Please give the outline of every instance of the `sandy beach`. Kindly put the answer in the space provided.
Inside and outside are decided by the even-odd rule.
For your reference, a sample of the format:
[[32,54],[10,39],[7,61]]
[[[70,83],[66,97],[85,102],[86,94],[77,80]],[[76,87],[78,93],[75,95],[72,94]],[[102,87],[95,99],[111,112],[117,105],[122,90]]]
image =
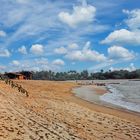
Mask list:
[[[11,89],[11,87],[0,80],[0,140],[140,140],[140,115],[125,111],[109,108],[99,105],[88,102],[74,96],[72,92],[71,93],[72,88],[77,87],[76,83],[61,82],[41,81],[23,81],[15,81],[19,83],[30,92],[28,98],[20,93],[18,93],[16,89]],[[95,86],[94,88],[97,93],[102,94],[107,91],[103,89]]]

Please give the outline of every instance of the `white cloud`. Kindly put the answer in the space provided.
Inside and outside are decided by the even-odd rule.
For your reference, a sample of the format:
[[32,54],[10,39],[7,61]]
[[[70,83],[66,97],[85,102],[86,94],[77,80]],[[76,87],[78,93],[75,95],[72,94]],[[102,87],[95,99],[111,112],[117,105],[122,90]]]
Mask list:
[[59,47],[61,48],[57,48],[53,51],[57,54],[66,54],[67,53],[67,49],[64,47]]
[[21,46],[23,47],[18,48],[18,52],[20,52],[22,54],[27,54],[27,51],[25,46]]
[[7,72],[18,71],[23,71],[21,70],[30,71],[43,71],[41,70],[45,71],[48,70],[57,71],[63,68],[61,67],[66,64],[64,62],[64,61],[60,59],[57,59],[51,62],[49,62],[47,58],[43,57],[38,57],[40,58],[23,59],[18,61],[19,60],[15,60],[11,61],[12,62],[6,65],[8,67],[4,67],[6,68],[2,70],[1,68],[1,71],[5,71],[6,70]]
[[92,66],[89,68],[87,68],[91,71],[98,71],[105,68],[117,63],[117,62],[114,61],[109,59],[105,59],[107,60],[101,63],[97,63],[99,64]]
[[[59,26],[60,28],[61,24],[57,21],[59,20],[57,17],[58,11],[60,11],[61,5],[68,5],[62,2],[43,1],[31,0],[18,0],[10,1],[12,0],[8,0],[7,1],[3,1],[0,3],[4,6],[1,6],[0,20],[0,24],[4,25],[4,27],[9,28],[15,28],[10,33],[8,37],[2,44],[5,47],[11,46],[12,43],[18,40],[26,39],[30,36],[32,36],[35,43],[38,40],[36,39],[43,38],[44,36],[44,41],[48,36],[52,35],[50,33],[55,27],[55,29]],[[45,13],[46,9],[50,9],[47,12],[46,11]],[[29,5],[24,5],[24,3],[26,3]],[[54,15],[55,16],[50,16],[50,15]]]
[[85,50],[90,49],[91,43],[90,41],[87,41],[84,47]]
[[129,28],[134,30],[135,29],[140,29],[140,9],[135,9],[131,11],[127,10],[124,10],[122,11],[128,15],[128,19],[125,20],[125,22],[128,26]]
[[80,47],[75,43],[71,43],[73,44],[68,45],[68,49],[78,49]]
[[[91,66],[89,69],[90,71],[103,69],[106,68],[111,67],[113,65],[121,63],[132,60],[132,59],[136,59],[134,58],[138,55],[132,51],[130,51],[125,48],[121,46],[113,46],[109,48],[108,49],[108,55],[105,61],[102,62],[97,64],[98,65]],[[133,65],[134,64],[131,64],[131,70]]]
[[127,70],[129,71],[133,71],[137,69],[136,68],[133,63],[131,63],[128,68]]
[[[2,22],[5,26],[10,27],[19,23],[23,21],[26,16],[26,15],[29,11],[27,8],[23,9],[22,7],[18,5],[18,7],[17,5],[12,5],[11,3],[11,7],[9,6],[7,6],[8,9],[4,11],[3,11],[6,16],[7,17],[3,17],[2,14],[0,18],[2,18],[3,21]],[[16,8],[14,7],[15,6],[16,6]]]
[[48,65],[49,63],[47,58],[38,58],[40,59],[35,59],[35,63],[41,65]]
[[18,60],[14,60],[10,63],[14,66],[16,66],[16,67],[20,65],[20,62]]
[[9,57],[11,55],[9,51],[6,49],[0,49],[0,57]]
[[30,50],[33,54],[40,55],[44,53],[44,46],[40,44],[36,44],[32,45],[32,47],[30,49]]
[[65,62],[61,59],[57,59],[53,61],[52,64],[55,65],[61,66],[65,65]]
[[125,48],[121,46],[114,46],[116,45],[112,46],[109,48],[108,49],[108,54],[110,59],[115,59],[113,60],[117,59],[116,60],[120,59],[125,60],[131,60],[135,58],[135,54],[131,51],[130,51]]
[[127,44],[136,45],[140,45],[140,9],[135,9],[131,11],[127,10],[124,10],[122,11],[128,15],[128,19],[125,20],[126,25],[130,28],[128,29],[124,29],[116,30],[109,34],[105,39],[100,42],[103,44],[113,44],[111,43],[120,44]]
[[79,48],[79,46],[75,43],[71,43],[73,44],[68,45],[68,47],[64,47],[56,48],[54,51],[54,53],[59,54],[67,54],[69,51],[74,50]]
[[103,55],[105,54],[101,54],[95,51],[91,50],[84,50],[86,51],[80,50],[75,50],[77,51],[73,51],[65,56],[67,58],[71,60],[75,60],[76,62],[76,60],[81,61],[91,61],[100,62],[105,60],[107,58]]
[[23,70],[27,71],[25,70],[29,71],[27,70],[32,71],[36,71],[47,70],[52,69],[51,66],[52,65],[48,62],[47,58],[37,58],[35,59],[25,59],[18,61],[19,60],[14,60],[9,64],[11,65],[7,65],[7,71],[19,71]]
[[71,14],[67,12],[60,12],[58,16],[59,16],[59,18],[62,22],[67,24],[71,27],[75,27],[80,24],[83,23],[88,23],[94,20],[95,18],[96,9],[95,7],[91,5],[87,5],[85,1],[82,6],[74,6],[73,8],[73,12]]
[[83,48],[84,49],[78,50],[69,51],[65,56],[67,59],[81,61],[93,61],[98,62],[105,61],[106,60],[106,56],[105,58],[104,54],[100,54],[99,52],[92,50],[89,48],[90,42],[87,42]]
[[0,37],[6,37],[6,32],[5,32],[1,30],[0,31]]
[[128,67],[115,68],[113,67],[110,68],[111,71],[122,70],[126,70],[132,72],[130,71],[135,71],[136,69],[136,68],[132,62]]
[[92,61],[99,62],[104,61],[106,60],[106,56],[105,58],[104,54],[101,54],[98,52],[90,49],[91,42],[89,41],[87,41],[82,49],[80,49],[79,45],[75,43],[73,43],[69,45],[66,48],[62,47],[55,49],[55,53],[60,54],[64,54],[64,57],[70,60],[75,61]]
[[[109,26],[103,25],[98,24],[100,23],[90,24],[86,24],[86,28],[81,28],[81,26],[78,26],[79,28],[75,30],[71,30],[68,26],[64,26],[63,24],[59,22],[58,13],[67,9],[68,11],[70,10],[70,6],[74,2],[70,1],[69,2],[57,1],[53,1],[53,2],[49,0],[45,2],[46,1],[28,0],[16,0],[14,1],[8,0],[2,2],[1,12],[0,17],[0,21],[2,25],[7,28],[13,28],[14,26],[14,29],[2,43],[2,46],[7,47],[14,47],[14,43],[19,41],[23,41],[30,37],[32,38],[32,42],[42,42],[46,40],[47,40],[48,44],[48,48],[49,46],[53,51],[56,46],[66,46],[68,41],[69,45],[72,39],[73,42],[80,42],[81,40],[81,36],[103,32],[108,29],[109,29]],[[52,40],[52,33],[57,35],[57,37]],[[86,5],[86,3],[79,7],[89,7],[89,5]],[[28,5],[25,5],[21,3],[26,3],[27,1]],[[46,9],[50,9],[47,12],[46,11],[45,13]],[[90,5],[92,5],[92,2],[90,2]],[[77,3],[76,0],[74,3]],[[50,16],[50,15],[54,15],[55,16]]]
[[140,31],[131,32],[131,31],[124,29],[120,29],[122,30],[117,30],[111,33],[102,41],[100,42],[103,44],[110,44],[114,43],[119,44],[123,44],[127,43],[125,44],[139,45],[140,43]]

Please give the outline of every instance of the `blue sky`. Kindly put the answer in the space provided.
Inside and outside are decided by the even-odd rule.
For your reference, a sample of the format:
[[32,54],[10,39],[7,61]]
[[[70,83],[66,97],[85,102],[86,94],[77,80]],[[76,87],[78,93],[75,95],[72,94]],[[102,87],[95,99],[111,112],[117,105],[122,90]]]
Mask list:
[[115,3],[114,0],[64,0],[0,0],[0,72],[10,71],[31,70],[37,71],[44,70],[62,71],[75,70],[80,71],[86,69],[92,72],[99,71],[102,69],[107,70],[126,69],[131,71],[140,68],[140,4],[139,0],[117,0]]

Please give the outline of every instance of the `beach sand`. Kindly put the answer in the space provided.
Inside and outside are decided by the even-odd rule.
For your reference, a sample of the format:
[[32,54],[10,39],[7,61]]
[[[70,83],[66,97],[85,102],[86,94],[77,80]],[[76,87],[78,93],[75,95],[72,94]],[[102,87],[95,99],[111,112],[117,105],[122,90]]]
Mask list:
[[[94,104],[88,102],[76,97],[71,93],[71,89],[77,86],[75,83],[60,82],[42,81],[16,81],[19,83],[26,89],[29,91],[29,96],[28,98],[20,93],[18,93],[16,89],[11,89],[9,85],[4,85],[6,84],[0,81],[0,140],[140,140],[140,116],[131,112],[109,108]],[[104,94],[105,90],[99,87],[93,87],[99,94]]]

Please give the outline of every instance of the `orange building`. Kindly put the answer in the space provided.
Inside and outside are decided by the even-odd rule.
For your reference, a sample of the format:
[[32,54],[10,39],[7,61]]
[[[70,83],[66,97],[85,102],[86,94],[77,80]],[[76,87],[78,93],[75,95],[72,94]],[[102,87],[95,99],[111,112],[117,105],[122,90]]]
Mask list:
[[24,71],[20,72],[15,72],[5,73],[4,76],[10,79],[24,80],[31,80],[32,78],[32,74],[33,76],[32,72],[27,71]]
[[19,73],[14,73],[10,72],[12,73],[7,73],[4,75],[10,79],[12,79],[23,80],[27,78],[23,75]]

